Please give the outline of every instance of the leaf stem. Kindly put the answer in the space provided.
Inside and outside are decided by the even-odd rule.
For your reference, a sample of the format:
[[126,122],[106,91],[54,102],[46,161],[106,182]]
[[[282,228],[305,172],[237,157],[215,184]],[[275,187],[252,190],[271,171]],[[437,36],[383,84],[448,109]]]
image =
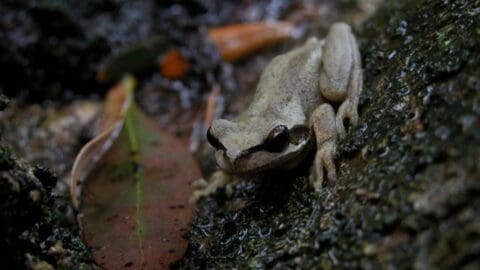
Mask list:
[[136,109],[133,100],[134,96],[133,92],[135,83],[134,79],[131,77],[126,77],[123,82],[127,97],[132,100],[130,100],[125,118],[125,126],[127,133],[129,144],[131,151],[131,157],[136,166],[137,168],[134,172],[135,186],[136,199],[135,206],[135,220],[136,224],[135,229],[135,234],[137,239],[137,243],[139,250],[141,258],[141,263],[142,265],[145,259],[144,255],[143,238],[144,231],[143,226],[141,219],[141,202],[140,198],[142,197],[142,179],[141,170],[137,166],[140,164],[139,147],[137,135],[135,128],[135,117]]

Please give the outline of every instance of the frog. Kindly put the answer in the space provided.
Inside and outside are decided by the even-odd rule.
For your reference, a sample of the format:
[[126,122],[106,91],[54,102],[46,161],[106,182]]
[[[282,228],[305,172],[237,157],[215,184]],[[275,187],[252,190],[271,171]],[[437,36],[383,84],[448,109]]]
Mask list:
[[349,24],[338,22],[331,25],[324,39],[311,37],[302,45],[272,59],[261,75],[251,102],[248,107],[233,120],[217,119],[213,121],[207,132],[207,140],[214,149],[215,160],[220,170],[212,174],[209,182],[202,179],[194,183],[198,189],[191,195],[194,201],[214,193],[218,188],[228,185],[236,176],[251,175],[262,173],[277,169],[282,170],[292,169],[303,161],[311,151],[316,151],[311,168],[309,177],[315,191],[321,191],[325,179],[332,182],[337,182],[337,174],[334,160],[337,149],[337,141],[346,135],[345,121],[348,121],[352,127],[359,122],[358,109],[359,100],[363,86],[363,75],[360,54],[356,39]]

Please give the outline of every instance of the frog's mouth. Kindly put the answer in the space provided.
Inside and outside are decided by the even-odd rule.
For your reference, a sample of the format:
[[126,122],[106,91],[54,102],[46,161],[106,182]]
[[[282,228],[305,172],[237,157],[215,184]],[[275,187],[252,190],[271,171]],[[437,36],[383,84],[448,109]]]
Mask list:
[[308,150],[311,148],[313,135],[310,128],[305,125],[299,125],[290,129],[289,136],[289,143],[282,152],[267,152],[261,144],[245,151],[238,157],[233,160],[229,159],[223,150],[216,152],[216,158],[218,166],[223,170],[229,173],[236,174],[252,174],[270,170],[275,168],[288,169],[301,162],[308,153]]

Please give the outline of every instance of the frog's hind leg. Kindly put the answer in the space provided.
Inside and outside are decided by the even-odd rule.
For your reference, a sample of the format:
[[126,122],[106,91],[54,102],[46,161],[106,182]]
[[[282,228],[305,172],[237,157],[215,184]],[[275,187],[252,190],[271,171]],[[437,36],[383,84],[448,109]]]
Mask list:
[[350,123],[354,125],[358,122],[358,114],[357,110],[359,97],[362,90],[362,84],[363,80],[362,75],[360,54],[358,48],[355,38],[352,33],[350,26],[344,23],[334,23],[331,27],[327,36],[324,41],[322,64],[320,72],[320,90],[323,97],[332,102],[342,102],[336,114],[336,130],[341,137],[345,134],[344,119],[349,119]]
[[314,163],[312,166],[310,177],[316,191],[320,191],[324,177],[325,170],[329,181],[336,181],[336,170],[334,162],[334,157],[336,149],[337,134],[334,108],[329,104],[326,103],[319,106],[312,114],[310,121],[314,131],[317,145],[317,151],[315,157]]

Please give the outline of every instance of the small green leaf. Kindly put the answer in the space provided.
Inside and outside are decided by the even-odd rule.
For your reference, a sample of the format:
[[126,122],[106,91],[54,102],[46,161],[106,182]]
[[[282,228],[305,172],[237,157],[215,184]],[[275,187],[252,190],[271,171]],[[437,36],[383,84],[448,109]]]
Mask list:
[[126,74],[138,74],[156,70],[158,56],[162,54],[170,45],[170,44],[166,38],[162,36],[156,36],[149,40],[124,48],[107,59],[100,69],[97,75],[97,79],[102,82],[109,82],[117,80],[121,78]]

